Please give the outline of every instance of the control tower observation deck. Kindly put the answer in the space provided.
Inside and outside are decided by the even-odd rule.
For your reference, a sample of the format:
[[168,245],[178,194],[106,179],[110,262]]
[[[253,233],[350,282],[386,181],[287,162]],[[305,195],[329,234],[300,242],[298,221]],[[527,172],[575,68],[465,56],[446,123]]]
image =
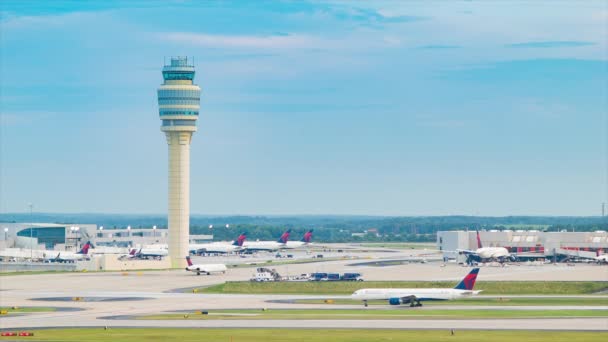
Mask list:
[[172,57],[169,65],[165,65],[162,71],[164,82],[158,90],[158,96],[159,114],[162,121],[161,131],[165,132],[169,152],[168,193],[169,197],[168,206],[169,252],[171,259],[172,267],[185,267],[186,263],[185,258],[188,254],[189,233],[190,167],[190,144],[193,133],[197,130],[196,125],[200,107],[200,87],[193,83],[195,72],[193,65],[189,65],[186,57]]

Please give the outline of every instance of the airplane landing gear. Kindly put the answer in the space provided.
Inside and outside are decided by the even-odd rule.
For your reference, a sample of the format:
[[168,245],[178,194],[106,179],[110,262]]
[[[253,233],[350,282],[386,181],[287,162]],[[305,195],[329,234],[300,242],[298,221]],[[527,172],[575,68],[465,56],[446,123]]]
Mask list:
[[368,307],[368,303],[367,300],[365,300],[363,301],[364,307]]

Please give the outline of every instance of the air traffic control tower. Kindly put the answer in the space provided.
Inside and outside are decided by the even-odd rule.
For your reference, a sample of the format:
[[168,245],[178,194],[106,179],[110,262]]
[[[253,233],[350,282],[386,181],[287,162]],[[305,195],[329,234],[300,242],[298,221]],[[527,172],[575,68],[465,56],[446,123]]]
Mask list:
[[162,71],[164,82],[158,90],[159,115],[162,122],[161,130],[165,133],[168,145],[169,156],[168,189],[169,200],[168,205],[169,251],[173,268],[185,267],[186,263],[185,257],[188,255],[190,207],[190,146],[192,134],[197,130],[196,126],[200,105],[200,87],[192,83],[196,72],[193,65],[189,65],[186,57],[172,57],[169,65],[165,65]]

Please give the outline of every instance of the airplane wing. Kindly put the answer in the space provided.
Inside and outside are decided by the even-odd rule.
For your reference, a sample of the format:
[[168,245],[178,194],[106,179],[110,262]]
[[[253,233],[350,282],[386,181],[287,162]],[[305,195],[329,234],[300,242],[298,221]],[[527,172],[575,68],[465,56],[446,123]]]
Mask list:
[[476,251],[470,250],[458,249],[455,251],[459,254],[464,255],[476,255],[477,253]]

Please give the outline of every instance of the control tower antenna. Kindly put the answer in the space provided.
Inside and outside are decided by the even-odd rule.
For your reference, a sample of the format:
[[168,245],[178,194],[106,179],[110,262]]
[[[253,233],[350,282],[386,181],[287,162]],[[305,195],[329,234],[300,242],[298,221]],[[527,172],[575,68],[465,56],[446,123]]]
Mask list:
[[200,87],[193,83],[195,73],[194,66],[188,63],[187,57],[171,57],[169,65],[165,64],[162,70],[164,82],[158,89],[159,116],[162,121],[161,131],[165,133],[168,146],[169,167],[168,178],[168,217],[169,239],[169,251],[172,267],[177,268],[186,266],[185,258],[188,254],[190,209],[189,201],[190,173],[190,146],[192,135],[197,129],[196,125],[200,107]]

